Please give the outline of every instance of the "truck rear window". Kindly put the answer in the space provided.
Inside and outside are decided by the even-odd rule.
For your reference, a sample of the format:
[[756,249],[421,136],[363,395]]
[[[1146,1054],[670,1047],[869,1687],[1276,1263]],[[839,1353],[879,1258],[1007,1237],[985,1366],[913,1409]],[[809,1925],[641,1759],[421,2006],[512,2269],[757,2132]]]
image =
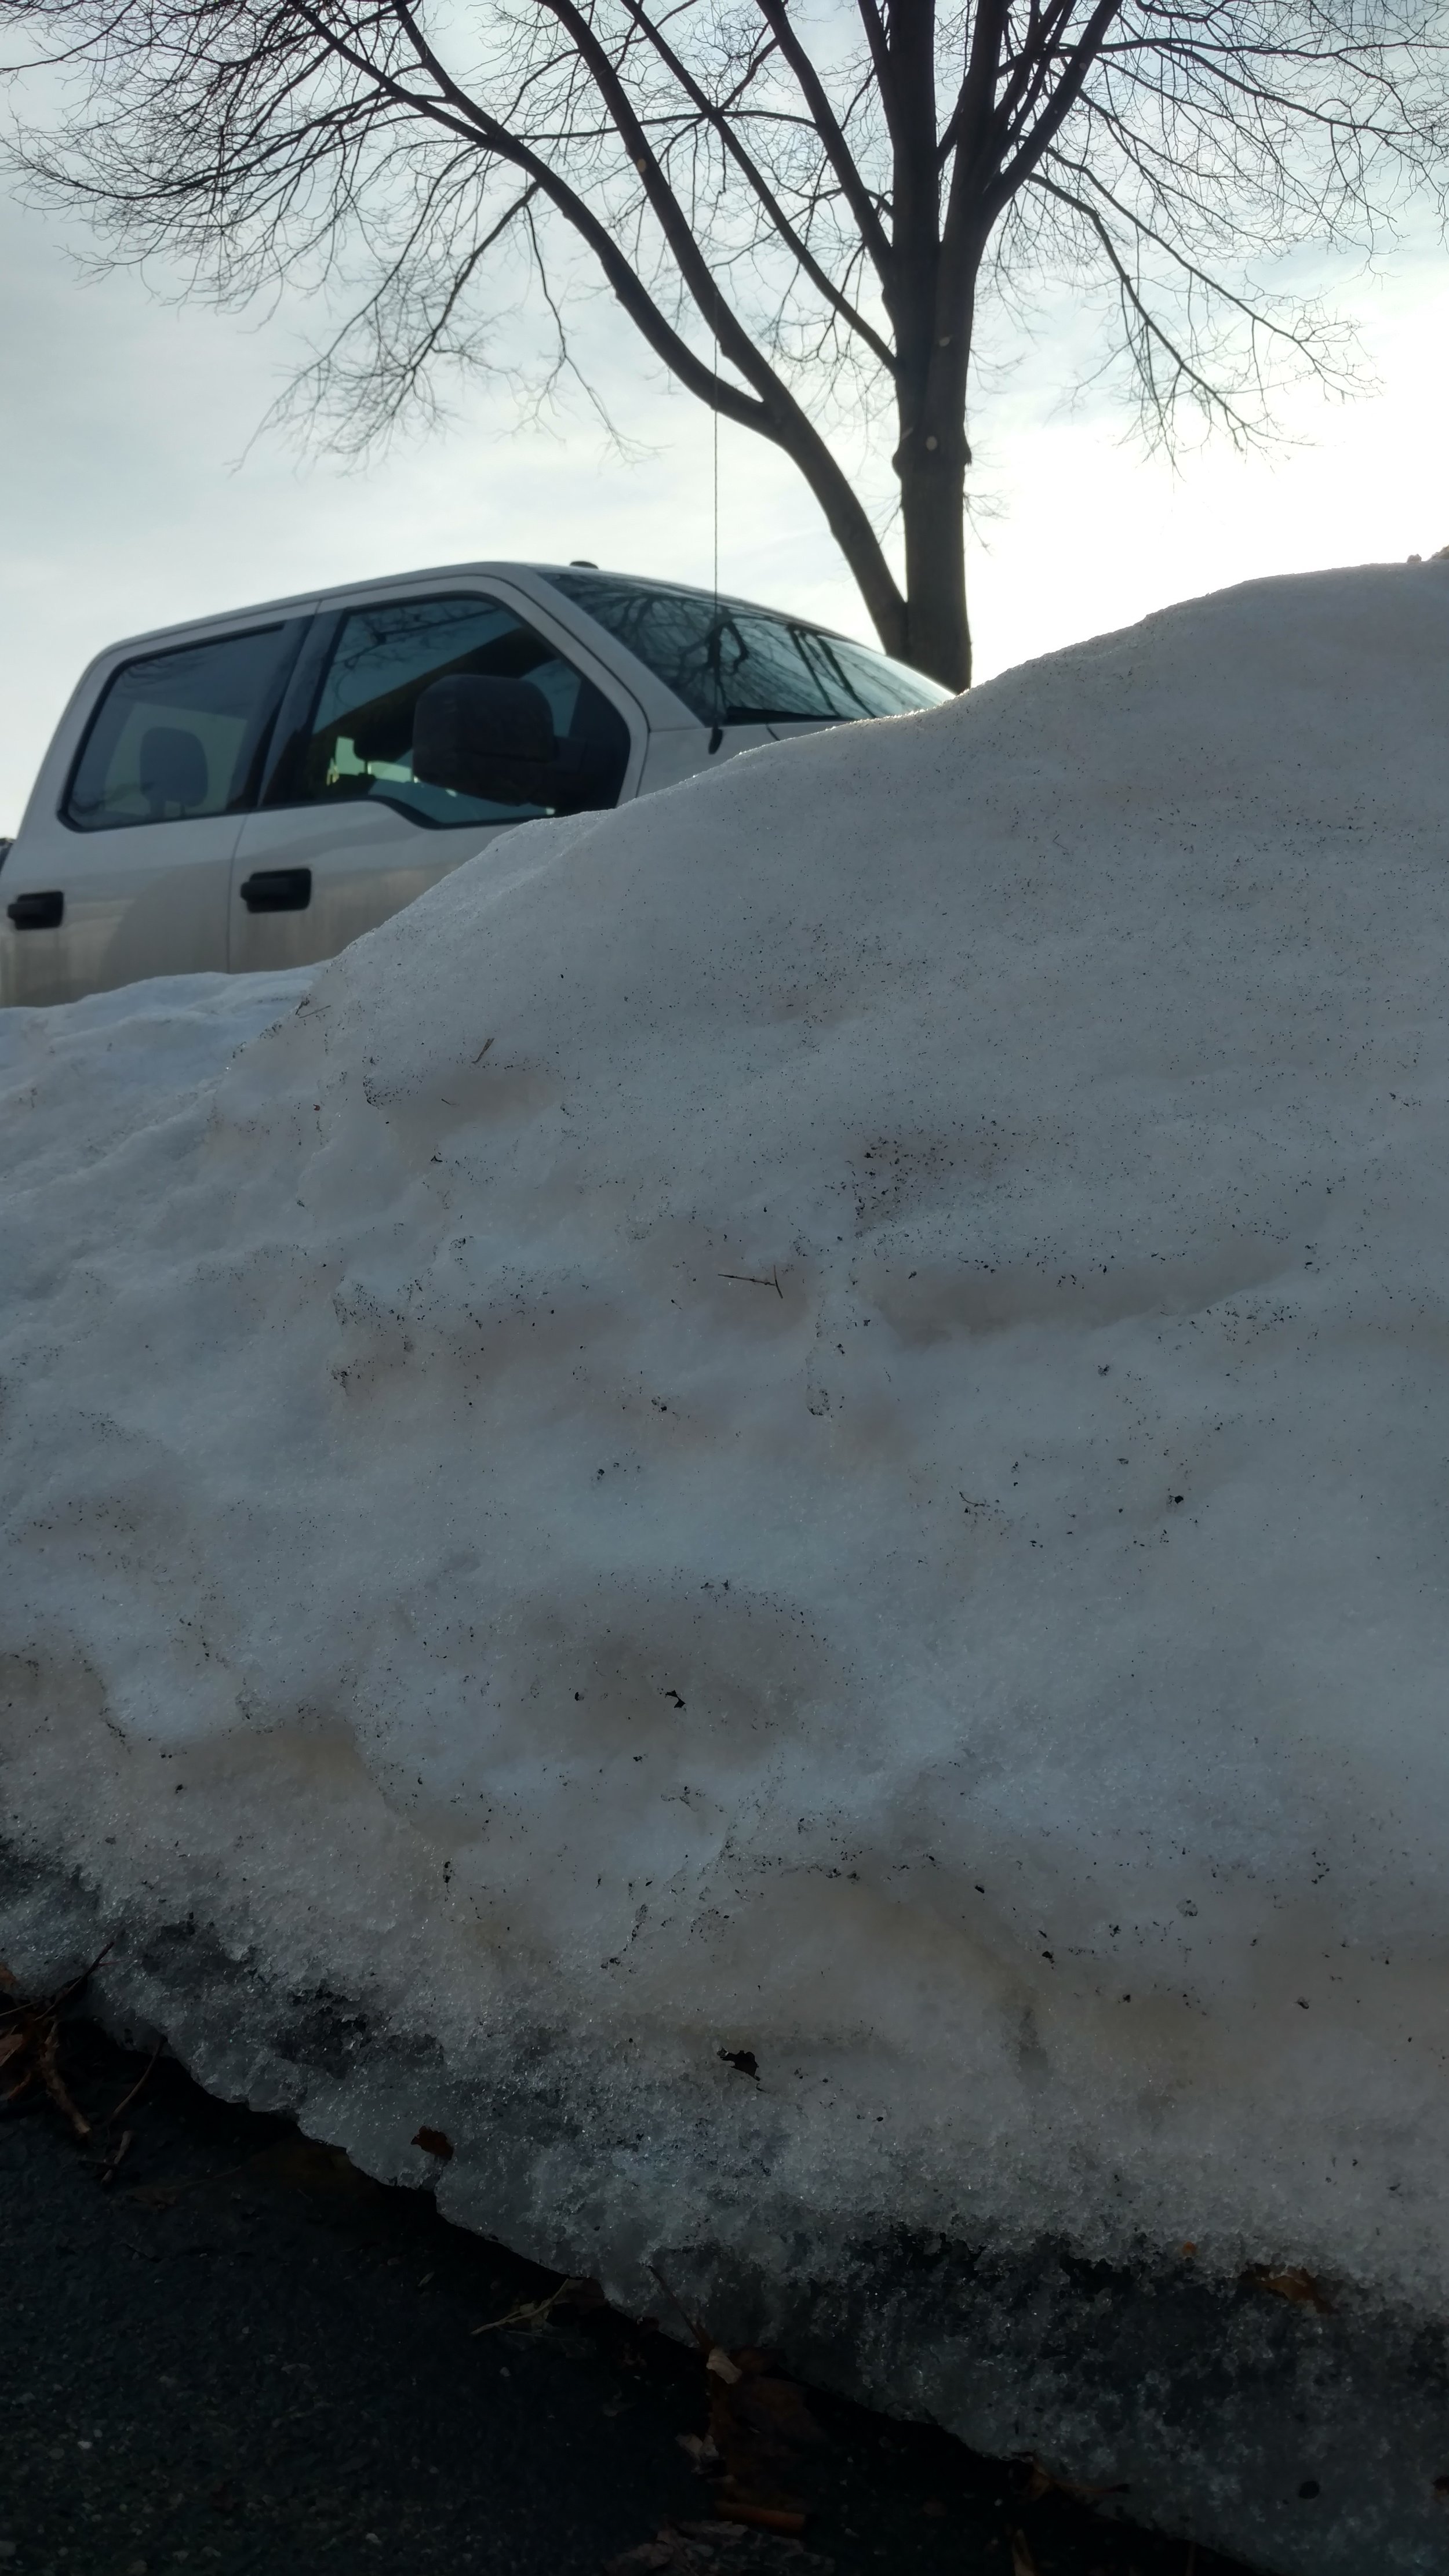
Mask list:
[[64,819],[76,829],[92,831],[214,816],[241,809],[253,801],[259,757],[300,632],[299,621],[287,621],[149,655],[123,665],[110,679],[88,729],[64,802]]

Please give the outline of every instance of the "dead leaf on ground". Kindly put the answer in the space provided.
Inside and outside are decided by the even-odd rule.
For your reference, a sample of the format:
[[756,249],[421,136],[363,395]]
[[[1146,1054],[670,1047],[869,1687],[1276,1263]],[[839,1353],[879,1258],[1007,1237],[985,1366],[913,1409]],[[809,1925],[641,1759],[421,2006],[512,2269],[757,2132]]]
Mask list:
[[1295,2268],[1273,2271],[1264,2266],[1251,2266],[1246,2276],[1251,2285],[1295,2305],[1306,2306],[1321,2315],[1333,2314],[1333,2306],[1314,2277],[1303,2268]]
[[797,2452],[823,2444],[825,2437],[799,2386],[779,2372],[771,2355],[746,2347],[731,2355],[735,2376],[728,2381],[714,2369],[709,2378],[708,2436],[722,2464],[716,2500],[721,2513],[739,2507],[803,2517],[803,2499],[792,2490]]
[[[0,2096],[0,2104],[14,2104],[38,2087],[66,2119],[76,2137],[85,2141],[91,2134],[91,2124],[74,2101],[60,2072],[59,2058],[62,2008],[82,1990],[113,1944],[108,1943],[78,1976],[55,1992],[34,2002],[19,2001],[0,2007],[0,2063],[12,2078]],[[3,1970],[3,1988],[7,1994],[18,1994],[17,1981],[8,1969]]]
[[709,2475],[718,2471],[722,2465],[719,2453],[710,2438],[687,2432],[676,2436],[676,2444],[690,2459],[698,2474]]
[[717,2503],[716,2512],[721,2521],[797,2539],[805,2529],[806,2516],[803,2510],[761,2505],[746,2501],[723,2500]]
[[746,2509],[773,2517],[767,2527],[792,2533],[803,2526],[804,2502],[789,2486],[796,2451],[823,2443],[826,2437],[809,2409],[802,2388],[785,2376],[776,2354],[750,2345],[727,2352],[686,2308],[656,2265],[650,2268],[691,2333],[705,2363],[708,2416],[705,2440],[719,2463],[716,2510],[722,2514]]
[[826,2439],[799,2385],[768,2366],[763,2357],[742,2353],[735,2358],[758,2366],[744,2369],[729,2390],[727,2402],[739,2420],[775,2440],[798,2447],[818,2447]]

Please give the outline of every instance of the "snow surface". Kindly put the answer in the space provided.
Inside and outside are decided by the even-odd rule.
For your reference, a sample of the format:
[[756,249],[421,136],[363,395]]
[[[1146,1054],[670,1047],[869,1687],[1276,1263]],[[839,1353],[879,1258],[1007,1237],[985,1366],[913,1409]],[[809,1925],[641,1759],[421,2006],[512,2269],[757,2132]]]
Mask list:
[[[64,1871],[146,1967],[149,2009],[215,2082],[292,2103],[382,2172],[432,2179],[418,2121],[454,2138],[440,2205],[657,2308],[644,2264],[661,2249],[729,2246],[766,2282],[856,2230],[1139,2261],[1290,2265],[1430,2317],[1449,2301],[1449,1373],[1449,565],[1252,584],[1027,667],[939,710],[767,749],[619,813],[523,827],[326,968],[262,980],[187,979],[0,1018],[0,1625],[6,1826],[17,1861]],[[21,1869],[0,1933],[39,1972],[62,1920]],[[179,1926],[229,1969],[225,2013],[186,1977]],[[292,2033],[264,2049],[246,1996],[264,1991]]]

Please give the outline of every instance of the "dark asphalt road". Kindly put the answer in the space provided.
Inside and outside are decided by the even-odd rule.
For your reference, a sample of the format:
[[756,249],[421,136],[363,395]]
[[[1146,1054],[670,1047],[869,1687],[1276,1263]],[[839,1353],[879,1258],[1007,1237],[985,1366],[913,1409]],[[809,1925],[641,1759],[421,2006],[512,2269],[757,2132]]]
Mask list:
[[[134,2141],[110,2183],[100,2180],[107,2131],[82,2144],[35,2093],[0,2118],[0,2576],[337,2576],[590,2576],[673,2520],[707,2517],[710,2497],[677,2437],[706,2431],[708,2386],[699,2357],[604,2308],[557,2307],[545,2325],[477,2335],[477,2326],[548,2294],[556,2281],[439,2219],[429,2197],[376,2185],[284,2125],[212,2101],[164,2060],[125,2119]],[[1032,2498],[1027,2467],[984,2462],[944,2436],[811,2396],[825,2440],[800,2456],[796,2484],[811,2508],[804,2547],[846,2576],[1235,2576],[1226,2561],[1136,2532],[1054,2492]],[[98,2124],[144,2070],[84,2022],[64,2028],[60,2063],[77,2101]],[[788,2571],[794,2554],[776,2542],[748,2542],[756,2564]]]

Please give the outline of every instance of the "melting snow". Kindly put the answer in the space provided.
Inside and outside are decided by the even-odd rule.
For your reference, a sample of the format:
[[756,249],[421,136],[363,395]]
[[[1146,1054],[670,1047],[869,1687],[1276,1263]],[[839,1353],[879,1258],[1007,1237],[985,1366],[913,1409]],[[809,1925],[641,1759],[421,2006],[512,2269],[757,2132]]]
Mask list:
[[[938,711],[767,750],[617,814],[524,827],[327,968],[295,977],[164,982],[0,1020],[0,1626],[11,1955],[40,1972],[91,1924],[123,1931],[113,1974],[214,2083],[290,2104],[384,2173],[433,2179],[419,2121],[449,2135],[441,2205],[650,2304],[649,2259],[769,2298],[869,2237],[1181,2267],[1299,2266],[1395,2313],[1444,2315],[1449,2117],[1449,1286],[1449,565],[1254,584],[1028,667]],[[919,2399],[909,2320],[875,2391]],[[1025,2447],[1056,2404],[1026,2372]]]

